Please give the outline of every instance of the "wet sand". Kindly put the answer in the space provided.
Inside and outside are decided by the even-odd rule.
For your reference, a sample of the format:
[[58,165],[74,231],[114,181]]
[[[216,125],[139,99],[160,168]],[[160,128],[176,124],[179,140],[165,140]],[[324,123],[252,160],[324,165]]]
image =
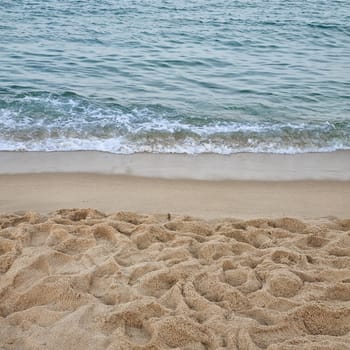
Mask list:
[[41,212],[49,212],[60,208],[91,207],[108,212],[119,210],[128,210],[146,213],[167,212],[199,216],[204,218],[235,217],[268,217],[291,216],[304,218],[330,216],[346,217],[349,213],[350,201],[350,152],[342,152],[288,155],[264,154],[238,154],[230,156],[208,155],[197,156],[149,154],[119,155],[97,152],[0,152],[0,211],[7,212],[22,210],[35,210]]
[[236,217],[240,218],[273,217],[289,216],[303,218],[331,216],[349,217],[350,199],[350,181],[215,181],[173,180],[111,175],[85,174],[74,173],[70,174],[42,174],[0,175],[0,212],[11,212],[23,210],[33,210],[46,213],[61,208],[83,208],[90,207],[109,212],[124,210],[146,213],[166,213],[194,215],[204,218]]
[[286,154],[269,154],[241,153],[230,155],[206,154],[195,155],[177,154],[158,154],[142,153],[127,155],[121,155],[102,152],[88,151],[78,152],[0,152],[0,174],[61,173],[87,173],[111,175],[119,175],[171,179],[211,180],[216,181],[222,180],[277,181],[317,180],[350,181],[350,151],[340,151],[328,153],[310,153],[290,155]]

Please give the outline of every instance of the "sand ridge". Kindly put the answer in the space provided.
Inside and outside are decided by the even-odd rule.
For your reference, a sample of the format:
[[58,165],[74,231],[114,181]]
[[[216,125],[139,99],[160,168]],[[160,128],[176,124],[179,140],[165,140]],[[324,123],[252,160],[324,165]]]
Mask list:
[[249,220],[225,219],[206,221],[187,216],[161,215],[144,215],[127,212],[120,212],[108,215],[93,209],[63,209],[43,216],[33,212],[0,215],[0,349],[238,349],[243,350],[276,349],[350,349],[350,221],[333,218],[305,221],[290,218]]

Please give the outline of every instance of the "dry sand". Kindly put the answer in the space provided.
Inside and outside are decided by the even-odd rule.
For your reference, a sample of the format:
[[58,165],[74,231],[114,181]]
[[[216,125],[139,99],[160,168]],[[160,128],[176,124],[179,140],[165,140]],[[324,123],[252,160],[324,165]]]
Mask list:
[[109,215],[93,210],[60,210],[49,215],[26,213],[0,216],[0,349],[238,349],[242,350],[275,349],[350,349],[350,221],[331,218],[308,221],[287,218],[251,220],[247,221],[228,219],[206,221],[184,216],[164,215],[144,215],[122,212]]
[[[290,156],[280,155],[188,156],[144,155],[120,156],[94,152],[42,153],[0,152],[0,214],[0,251],[0,349],[66,349],[83,350],[170,349],[303,350],[350,349],[350,152]],[[92,207],[111,214],[89,209],[57,209],[71,207]]]

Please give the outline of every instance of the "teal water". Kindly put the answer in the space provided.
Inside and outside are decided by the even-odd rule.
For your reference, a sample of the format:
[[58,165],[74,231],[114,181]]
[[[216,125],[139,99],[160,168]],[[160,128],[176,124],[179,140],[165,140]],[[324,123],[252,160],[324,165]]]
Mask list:
[[268,152],[285,153],[328,151],[350,148],[350,1],[311,0],[307,1],[248,0],[243,1],[199,0],[194,2],[165,0],[98,0],[71,1],[67,0],[0,0],[0,150],[98,150],[118,153],[151,152],[202,153]]

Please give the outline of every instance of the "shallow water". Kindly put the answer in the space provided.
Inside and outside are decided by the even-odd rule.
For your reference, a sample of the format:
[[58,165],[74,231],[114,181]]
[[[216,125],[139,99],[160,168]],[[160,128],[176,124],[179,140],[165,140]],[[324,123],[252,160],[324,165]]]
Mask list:
[[342,1],[204,1],[198,0],[192,4],[185,1],[95,1],[54,1],[0,1],[0,150],[62,150],[93,149],[118,153],[153,152],[199,153],[203,152],[230,153],[245,151],[259,152],[293,153],[313,151],[328,151],[350,148],[350,1]]

